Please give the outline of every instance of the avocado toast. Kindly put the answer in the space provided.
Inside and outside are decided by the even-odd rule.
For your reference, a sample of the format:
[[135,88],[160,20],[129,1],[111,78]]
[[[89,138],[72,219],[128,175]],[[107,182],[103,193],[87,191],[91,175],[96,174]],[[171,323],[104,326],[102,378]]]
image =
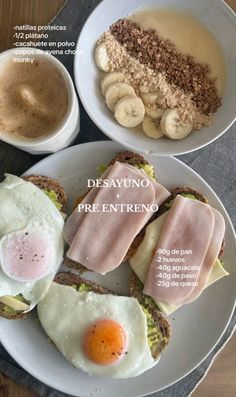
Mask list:
[[[151,351],[152,357],[156,360],[160,355],[167,345],[169,341],[170,335],[170,327],[168,322],[159,311],[154,308],[148,308],[144,305],[140,304],[147,318],[147,324],[148,330],[147,334],[148,338],[148,343]],[[80,277],[79,275],[68,272],[61,272],[55,277],[54,282],[64,285],[73,287],[79,292],[87,291],[87,292],[91,291],[100,294],[108,294],[115,295],[115,293],[102,286],[90,281]]]
[[27,176],[23,177],[24,180],[32,183],[42,190],[53,202],[60,211],[64,213],[66,212],[67,194],[64,189],[58,181],[50,177],[45,176],[29,175],[31,176]]

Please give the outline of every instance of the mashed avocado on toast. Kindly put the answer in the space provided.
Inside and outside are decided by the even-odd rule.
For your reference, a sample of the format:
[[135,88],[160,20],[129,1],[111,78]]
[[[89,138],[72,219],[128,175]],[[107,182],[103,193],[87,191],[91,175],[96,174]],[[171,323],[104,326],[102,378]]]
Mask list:
[[98,166],[97,169],[100,175],[102,175],[107,170],[109,166],[104,164],[102,164]]
[[[148,341],[151,353],[154,359],[156,359],[164,349],[167,345],[170,337],[170,329],[168,321],[164,318],[162,314],[156,309],[156,305],[150,308],[139,302],[147,318],[147,331]],[[113,292],[93,282],[86,280],[79,276],[75,274],[68,272],[62,272],[55,277],[54,281],[60,284],[70,286],[80,292],[88,291],[92,291],[99,294],[114,294]]]
[[54,190],[42,189],[42,190],[50,199],[57,208],[60,211],[62,207],[62,205],[59,200],[57,194]]
[[158,306],[154,300],[149,296],[146,295],[142,293],[143,289],[143,284],[135,274],[133,272],[132,280],[134,281],[130,283],[130,292],[131,296],[135,297],[139,302],[142,307],[148,311],[151,311],[156,309],[160,310],[158,307]]
[[156,179],[154,171],[154,166],[147,164],[138,164],[134,166],[139,169],[143,169],[145,173],[146,173],[148,177],[154,180],[156,180]]
[[74,288],[79,292],[87,292],[92,291],[92,287],[84,283],[83,283],[79,285],[74,284],[70,286]]
[[[134,167],[138,169],[143,169],[145,173],[146,173],[148,177],[154,180],[156,180],[156,178],[154,172],[154,166],[148,164],[138,163],[140,164],[135,164]],[[105,165],[103,164],[99,166],[98,167],[98,171],[101,176],[107,169],[108,169],[109,165]]]
[[17,311],[9,306],[2,304],[1,304],[0,308],[0,312],[2,317],[7,318],[12,316],[18,313]]
[[51,200],[58,209],[59,211],[66,212],[67,195],[64,189],[58,181],[50,177],[39,175],[29,175],[31,176],[26,176],[22,178],[27,181],[32,183],[42,190]]
[[166,345],[168,344],[169,334],[168,335],[164,335],[162,331],[161,327],[157,327],[157,324],[154,318],[152,313],[146,308],[142,305],[141,306],[143,311],[146,316],[147,320],[147,334],[149,347],[153,357],[157,357],[159,351],[160,351],[161,347]]

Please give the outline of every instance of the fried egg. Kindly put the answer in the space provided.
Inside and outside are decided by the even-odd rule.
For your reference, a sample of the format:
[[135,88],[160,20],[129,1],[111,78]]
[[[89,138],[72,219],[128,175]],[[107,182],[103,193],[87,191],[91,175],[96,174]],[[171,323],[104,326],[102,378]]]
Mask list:
[[38,305],[38,314],[40,322],[46,333],[66,359],[73,365],[89,374],[111,378],[128,378],[137,376],[155,365],[157,361],[153,360],[148,343],[147,330],[147,319],[141,307],[135,298],[100,294],[85,291],[81,292],[72,287],[59,284],[53,282],[46,295]]
[[49,198],[37,187],[31,183],[25,181],[19,177],[7,174],[5,179],[0,185],[0,297],[5,296],[16,296],[20,294],[30,303],[29,311],[34,307],[46,292],[55,274],[62,262],[63,258],[64,245],[62,233],[64,222],[62,217],[59,211]]

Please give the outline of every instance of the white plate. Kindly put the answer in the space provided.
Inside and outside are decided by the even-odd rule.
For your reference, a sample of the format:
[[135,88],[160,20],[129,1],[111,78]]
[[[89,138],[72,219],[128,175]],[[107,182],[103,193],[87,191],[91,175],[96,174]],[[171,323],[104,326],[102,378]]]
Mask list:
[[[234,231],[228,216],[222,204],[210,187],[193,171],[177,159],[170,157],[154,157],[149,159],[157,171],[158,180],[168,188],[184,185],[190,186],[197,189],[209,198],[211,204],[224,215],[226,223],[226,239],[225,262],[226,269],[231,273],[230,277],[221,280],[211,287],[194,303],[184,307],[171,316],[172,336],[170,343],[158,365],[137,378],[129,380],[108,380],[89,376],[81,372],[70,365],[48,340],[40,326],[32,319],[12,322],[0,319],[0,332],[1,342],[16,361],[26,370],[41,381],[63,392],[81,397],[135,397],[148,394],[166,387],[182,378],[197,366],[211,351],[223,333],[230,319],[235,304],[236,284],[236,270],[235,266],[236,248]],[[86,177],[93,178],[97,175],[96,169],[99,164],[106,163],[123,147],[113,142],[92,142],[69,148],[45,159],[31,168],[26,174],[42,174],[56,178],[61,182],[71,198],[70,205],[77,194],[86,190]],[[107,277],[113,282],[109,285],[116,290],[125,292],[127,285],[127,280],[124,272],[119,268],[111,280],[111,274]],[[106,284],[110,281],[99,276],[99,280]],[[128,266],[123,266],[123,270],[128,271]],[[120,280],[119,287],[115,284]]]
[[[220,0],[145,0],[134,0],[130,1],[124,0],[103,0],[92,13],[86,22],[82,30],[77,45],[74,66],[75,81],[80,98],[88,114],[99,129],[112,139],[128,147],[132,150],[154,155],[178,155],[191,152],[209,144],[222,135],[232,124],[236,117],[236,81],[235,77],[236,63],[236,16],[226,3]],[[227,67],[227,84],[222,105],[216,113],[214,122],[209,128],[202,128],[200,132],[193,132],[186,139],[175,141],[164,138],[153,140],[137,129],[127,129],[119,125],[105,105],[99,84],[99,72],[94,61],[94,51],[97,40],[103,32],[107,31],[110,25],[119,19],[134,13],[136,9],[159,7],[171,7],[194,16],[207,27],[214,35],[223,48]]]

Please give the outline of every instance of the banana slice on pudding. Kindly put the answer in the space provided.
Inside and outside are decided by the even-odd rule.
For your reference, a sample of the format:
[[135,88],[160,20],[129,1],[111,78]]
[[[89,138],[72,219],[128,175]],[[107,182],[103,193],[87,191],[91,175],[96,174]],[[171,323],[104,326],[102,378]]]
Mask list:
[[101,80],[101,87],[103,95],[105,95],[105,92],[108,87],[112,84],[119,82],[124,82],[125,78],[124,74],[121,72],[112,72],[108,74]]
[[105,44],[103,43],[99,43],[101,44],[98,44],[95,50],[95,61],[99,69],[103,71],[108,72],[110,71],[110,61],[107,49]]
[[151,138],[158,139],[162,137],[163,135],[163,133],[160,126],[160,120],[156,119],[156,120],[146,115],[145,115],[142,125],[143,130],[147,136]]
[[187,120],[185,121],[181,119],[179,113],[177,109],[169,109],[164,112],[164,113],[161,119],[161,123],[160,124],[162,131],[168,138],[176,140],[185,138],[189,135],[193,128],[193,124],[191,120]]
[[115,106],[122,97],[127,96],[131,96],[135,97],[136,95],[134,89],[129,85],[123,82],[119,82],[117,83],[112,84],[106,89],[105,96],[105,100],[108,107],[112,112],[114,112]]
[[146,93],[140,92],[140,95],[145,105],[150,105],[152,106],[157,104],[159,97],[160,96],[156,93]]
[[150,117],[155,120],[160,120],[165,111],[165,109],[161,108],[159,108],[153,109],[149,107],[145,107],[145,111],[146,115]]
[[115,117],[119,124],[120,124],[125,127],[130,128],[138,126],[143,121],[145,113],[145,108],[142,101],[139,97],[127,96],[125,96],[119,100],[115,107]]

